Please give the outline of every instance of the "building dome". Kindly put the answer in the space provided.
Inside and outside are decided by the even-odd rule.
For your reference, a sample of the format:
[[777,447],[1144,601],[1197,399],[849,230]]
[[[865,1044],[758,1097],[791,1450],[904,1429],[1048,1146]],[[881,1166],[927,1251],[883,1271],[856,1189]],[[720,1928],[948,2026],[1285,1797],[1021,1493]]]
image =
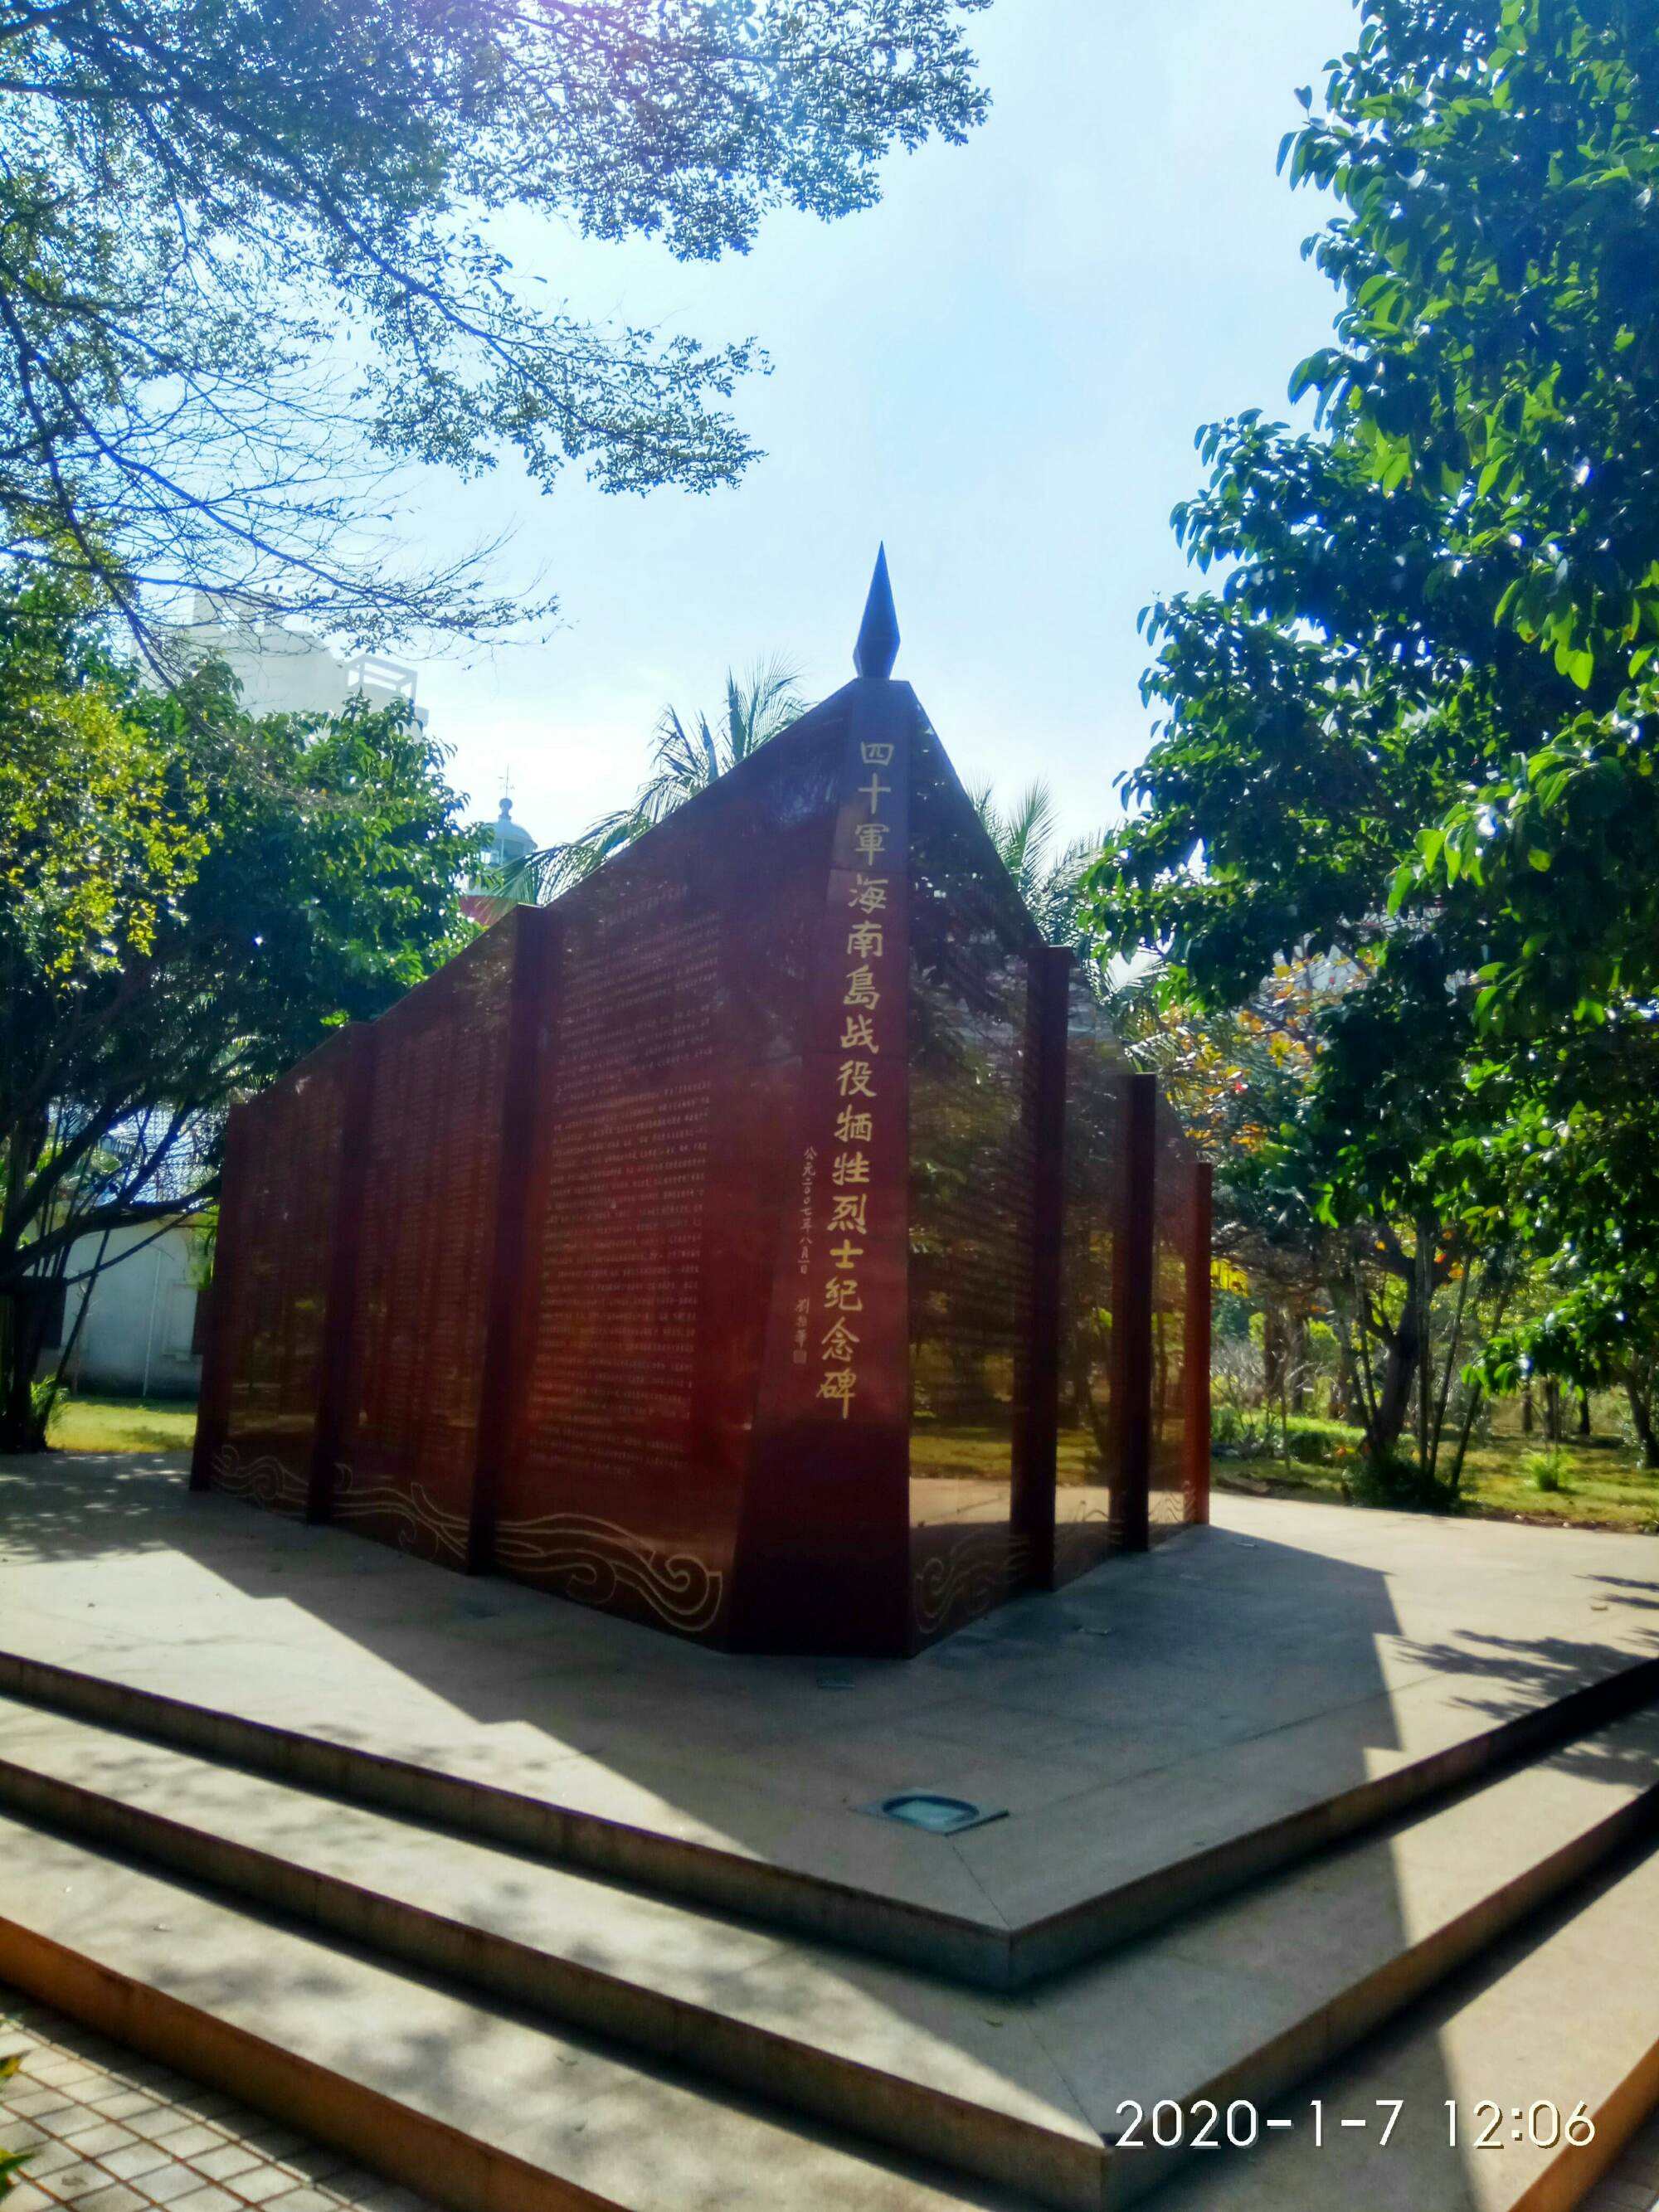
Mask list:
[[538,896],[534,878],[526,872],[526,862],[539,849],[534,836],[512,818],[511,800],[504,795],[495,823],[477,825],[480,830],[488,832],[489,842],[477,865],[474,878],[464,888],[461,902],[464,912],[485,928],[509,911],[515,902]]
[[537,848],[536,840],[525,828],[512,819],[512,801],[503,796],[497,817],[492,827],[492,839],[488,864],[493,871],[508,871],[515,867]]

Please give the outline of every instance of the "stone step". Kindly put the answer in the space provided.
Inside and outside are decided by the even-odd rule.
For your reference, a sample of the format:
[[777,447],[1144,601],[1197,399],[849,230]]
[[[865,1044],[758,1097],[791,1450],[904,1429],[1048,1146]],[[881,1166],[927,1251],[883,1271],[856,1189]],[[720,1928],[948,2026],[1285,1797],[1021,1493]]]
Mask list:
[[1122,2142],[1133,2114],[1171,2100],[1183,2110],[1276,2098],[1376,2033],[1392,2018],[1585,1880],[1614,1852],[1659,1833],[1659,1711],[1646,1710],[1435,1808],[1161,1930],[1139,1945],[1056,1983],[1037,1998],[1044,2043],[1061,2055],[1069,2084],[1106,2147],[1103,2202],[1126,2204],[1157,2184],[1160,2161]]
[[[1155,2196],[1146,2212],[1570,2212],[1611,2166],[1659,2099],[1659,1848],[1650,1844],[1504,1944],[1350,2057],[1307,2083],[1297,2100],[1264,2112],[1257,2144],[1245,2151],[1188,2152],[1182,2176]],[[1566,2124],[1580,2106],[1595,2130],[1589,2142],[1571,2142]],[[1382,2131],[1395,2103],[1398,2118],[1385,2145]],[[1313,2099],[1323,2108],[1316,2140]],[[1455,2104],[1455,2136],[1446,2106]]]
[[14,1704],[0,1708],[0,1798],[15,1808],[307,1920],[422,1971],[439,1972],[902,2150],[1060,2206],[1085,2206],[1152,2185],[1158,2162],[1117,2148],[1125,2106],[1269,2098],[1329,2060],[1577,1880],[1659,1813],[1659,1713],[1646,1711],[1186,1919],[1040,1990],[992,1999],[922,1976],[760,1929],[60,1715]]
[[[835,1880],[790,1863],[787,1820],[769,1852],[738,1850],[725,1839],[608,1814],[538,1792],[538,1776],[517,1790],[421,1756],[395,1755],[309,1728],[289,1727],[119,1679],[0,1649],[0,1692],[396,1814],[438,1824],[639,1888],[993,1990],[1018,1990],[1097,1957],[1170,1920],[1577,1735],[1659,1695],[1659,1657],[1607,1668],[1602,1657],[1565,1665],[1554,1695],[1495,1710],[1463,1697],[1403,1698],[1370,1717],[1364,1778],[1331,1786],[1332,1775],[1352,1775],[1353,1715],[1326,1712],[1274,1731],[1270,1751],[1248,1740],[1190,1771],[1183,1763],[1139,1778],[1114,1799],[1109,1838],[1092,1795],[1045,1814],[1045,1849],[1024,1853],[1014,1822],[997,1823],[961,1840],[963,1911],[926,1902],[927,1882],[903,1880],[909,1852],[866,1853],[871,1880]],[[1100,1864],[1093,1886],[1079,1900],[1053,1905],[1055,1863]],[[848,1815],[833,1823],[835,1855],[849,1866],[877,1836],[867,1819]],[[973,1863],[988,1852],[1012,1897],[1000,1912],[971,1876]],[[925,1849],[934,1840],[899,1834],[896,1844]]]
[[614,2037],[656,2057],[975,2176],[1022,2187],[1050,2204],[1088,2208],[1098,2203],[1101,2146],[1024,2008],[599,1880],[65,1717],[0,1700],[0,1804],[153,1863],[563,2024]]
[[750,2101],[687,2087],[593,2040],[556,2033],[502,2007],[467,2002],[447,1989],[21,1822],[0,1816],[0,1977],[122,2043],[219,2088],[456,2212],[1019,2212],[1030,2201],[845,2148]]
[[[289,1726],[36,1656],[0,1649],[0,1695],[21,1698],[393,1814],[439,1824],[605,1878],[815,1938],[824,1938],[986,1988],[1007,1987],[1011,1971],[1011,1931],[988,1904],[981,1918],[804,1872],[779,1858],[652,1823],[653,1808],[639,1819],[621,1817],[538,1793],[534,1759],[525,1759],[523,1786],[513,1789],[442,1762],[443,1754],[405,1755],[331,1736],[319,1726]],[[860,1818],[849,1823],[855,1832],[872,1825]]]

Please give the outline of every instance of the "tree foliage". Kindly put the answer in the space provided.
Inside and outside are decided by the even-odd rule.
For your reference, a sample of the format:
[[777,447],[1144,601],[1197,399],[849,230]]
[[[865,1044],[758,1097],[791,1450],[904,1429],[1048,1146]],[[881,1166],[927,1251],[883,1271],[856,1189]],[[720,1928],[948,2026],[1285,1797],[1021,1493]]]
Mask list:
[[1456,1146],[1453,1166],[1475,1223],[1483,1202],[1489,1218],[1523,1233],[1540,1265],[1528,1309],[1487,1348],[1483,1373],[1494,1387],[1513,1389],[1538,1375],[1583,1389],[1613,1387],[1622,1390],[1646,1465],[1659,1468],[1659,1040],[1650,1011],[1626,1005],[1589,1035],[1477,1064],[1470,1078],[1481,1099],[1482,1117]]
[[[1613,1118],[1637,1109],[1646,1076],[1659,929],[1653,741],[1659,617],[1659,27],[1650,8],[1622,0],[1361,0],[1359,34],[1282,155],[1292,182],[1328,191],[1338,211],[1307,249],[1340,293],[1334,341],[1296,370],[1291,392],[1317,402],[1311,430],[1243,413],[1200,434],[1207,483],[1175,516],[1177,539],[1205,580],[1149,608],[1146,696],[1162,711],[1151,751],[1127,781],[1131,812],[1092,882],[1106,944],[1159,943],[1176,982],[1207,1019],[1249,1006],[1280,963],[1322,962],[1346,986],[1319,1017],[1304,1092],[1269,1151],[1324,1224],[1398,1249],[1406,1288],[1376,1310],[1419,1364],[1437,1296],[1480,1268],[1494,1328],[1527,1248],[1578,1279],[1550,1322],[1509,1330],[1487,1376],[1523,1372],[1528,1344],[1561,1364],[1578,1322],[1640,1311],[1629,1258],[1659,1242],[1658,1192],[1593,1167],[1623,1149]],[[1608,1054],[1632,1073],[1610,1083]]]
[[[1317,392],[1324,416],[1384,494],[1409,486],[1434,506],[1440,546],[1426,588],[1473,572],[1483,580],[1499,635],[1547,662],[1571,694],[1547,693],[1547,718],[1492,726],[1441,818],[1422,823],[1400,876],[1400,896],[1433,903],[1449,924],[1477,915],[1484,941],[1479,1014],[1495,1025],[1533,1028],[1595,1012],[1620,990],[1647,994],[1659,980],[1659,891],[1649,860],[1659,812],[1651,775],[1659,621],[1659,28],[1645,0],[1391,0],[1367,7],[1359,44],[1332,70],[1327,106],[1288,145],[1290,174],[1333,191],[1346,210],[1316,249],[1345,296],[1334,344],[1302,365],[1291,388]],[[1479,653],[1446,711],[1479,726],[1494,704],[1485,676],[1503,647]]]
[[46,988],[112,972],[127,953],[151,952],[167,903],[191,874],[205,848],[200,794],[177,787],[163,744],[126,710],[131,696],[105,654],[91,590],[83,581],[36,578],[8,599],[0,626],[0,883],[5,896],[0,931],[8,986],[0,1008],[9,1061],[18,1048],[16,985],[28,971]]
[[144,585],[240,590],[365,638],[426,622],[473,628],[519,611],[481,591],[467,562],[412,568],[377,518],[376,472],[409,460],[474,473],[513,452],[543,487],[574,460],[608,491],[713,487],[737,478],[753,450],[723,405],[756,349],[584,320],[538,270],[516,269],[501,245],[503,215],[549,216],[595,239],[652,234],[684,259],[747,250],[767,210],[787,204],[828,219],[872,204],[887,151],[964,136],[986,110],[960,21],[986,0],[0,0],[0,542],[15,557],[95,576],[137,617]]
[[77,1239],[196,1211],[212,1199],[222,1111],[233,1096],[272,1079],[343,1019],[370,1018],[433,967],[457,940],[457,887],[477,846],[443,776],[443,756],[402,708],[251,721],[222,668],[207,668],[173,695],[145,690],[106,655],[102,609],[82,583],[39,574],[0,599],[0,1449],[40,1441],[28,1401],[46,1291],[61,1281]]

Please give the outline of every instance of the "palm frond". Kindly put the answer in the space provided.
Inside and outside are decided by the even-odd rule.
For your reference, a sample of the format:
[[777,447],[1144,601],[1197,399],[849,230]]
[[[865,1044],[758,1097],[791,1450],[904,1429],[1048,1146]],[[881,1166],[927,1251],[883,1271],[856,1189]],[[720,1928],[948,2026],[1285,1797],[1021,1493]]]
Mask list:
[[499,896],[530,899],[546,905],[590,876],[647,827],[631,809],[600,817],[577,838],[530,852],[498,884],[492,885]]
[[1009,871],[1022,887],[1034,880],[1041,867],[1042,852],[1054,831],[1054,811],[1052,795],[1048,786],[1040,780],[1033,782],[1018,799],[1003,823],[1004,836],[1003,856]]
[[1050,787],[1039,779],[1020,793],[1006,813],[996,805],[994,785],[989,781],[969,788],[969,796],[996,850],[1047,942],[1073,948],[1092,975],[1101,966],[1093,951],[1093,932],[1083,906],[1083,880],[1105,843],[1105,832],[1073,839],[1056,854],[1049,850],[1056,830],[1056,810]]
[[538,897],[555,897],[712,784],[799,718],[807,703],[799,692],[799,671],[776,655],[757,663],[743,676],[727,670],[723,719],[717,728],[702,711],[689,722],[672,703],[665,706],[657,721],[651,769],[630,806],[596,822],[568,845],[530,856],[525,867],[537,866]]

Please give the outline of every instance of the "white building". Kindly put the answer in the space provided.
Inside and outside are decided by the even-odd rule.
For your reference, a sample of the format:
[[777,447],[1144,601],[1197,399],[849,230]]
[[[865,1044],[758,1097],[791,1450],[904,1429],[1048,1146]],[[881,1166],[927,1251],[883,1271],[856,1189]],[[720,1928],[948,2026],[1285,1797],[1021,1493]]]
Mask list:
[[[167,629],[167,645],[185,665],[195,666],[210,659],[223,660],[240,684],[242,707],[253,716],[276,713],[339,713],[349,698],[361,693],[375,707],[415,701],[416,672],[374,653],[338,656],[319,640],[264,616],[254,604],[230,595],[197,592],[191,621]],[[424,727],[427,710],[416,704],[415,719]]]
[[88,1309],[66,1371],[70,1389],[147,1397],[195,1397],[201,1377],[200,1307],[201,1226],[186,1220],[156,1235],[154,1223],[116,1231],[109,1236],[104,1267],[89,1285],[70,1279],[94,1267],[103,1237],[93,1234],[71,1246],[56,1347],[46,1349],[41,1370],[55,1371],[60,1347],[74,1330],[83,1302]]

